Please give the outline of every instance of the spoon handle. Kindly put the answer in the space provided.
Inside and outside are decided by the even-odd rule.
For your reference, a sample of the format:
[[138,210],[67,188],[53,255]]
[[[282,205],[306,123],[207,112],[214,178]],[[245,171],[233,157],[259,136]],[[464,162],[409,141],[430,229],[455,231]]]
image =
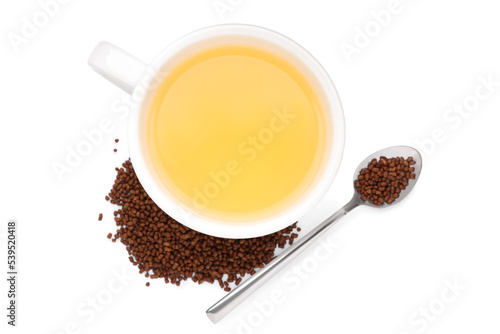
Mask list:
[[284,251],[263,268],[258,271],[213,305],[206,311],[207,316],[214,324],[220,320],[267,281],[276,273],[294,259],[314,241],[324,234],[324,232],[347,214],[351,210],[359,204],[355,195],[351,201],[316,227],[306,235],[300,238],[291,246]]

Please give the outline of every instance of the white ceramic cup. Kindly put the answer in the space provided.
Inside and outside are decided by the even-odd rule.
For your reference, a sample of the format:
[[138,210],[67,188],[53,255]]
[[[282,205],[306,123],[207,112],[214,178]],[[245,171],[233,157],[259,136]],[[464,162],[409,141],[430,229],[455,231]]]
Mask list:
[[[278,231],[297,221],[314,208],[329,189],[339,168],[344,148],[345,130],[343,111],[337,91],[327,73],[314,57],[296,42],[276,32],[256,26],[237,24],[228,24],[209,27],[195,31],[179,39],[171,44],[148,65],[110,43],[102,42],[96,46],[89,58],[88,63],[91,68],[131,95],[133,103],[128,122],[129,152],[135,171],[142,185],[148,194],[159,207],[174,219],[191,228],[209,235],[227,238],[244,238],[257,237]],[[324,109],[327,134],[327,143],[321,167],[311,185],[293,205],[262,219],[240,223],[232,223],[204,216],[203,212],[180,202],[166,187],[160,180],[147,153],[146,142],[146,121],[150,100],[157,86],[170,70],[188,56],[200,50],[224,44],[242,44],[264,48],[290,61],[309,79],[321,100]]]

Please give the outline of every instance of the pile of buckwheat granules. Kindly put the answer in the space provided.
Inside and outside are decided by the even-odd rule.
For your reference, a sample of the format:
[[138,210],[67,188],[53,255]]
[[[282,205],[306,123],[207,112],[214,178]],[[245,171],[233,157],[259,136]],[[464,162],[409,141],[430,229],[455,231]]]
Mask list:
[[113,213],[117,228],[116,233],[109,233],[107,237],[114,242],[118,240],[126,246],[130,262],[139,268],[139,272],[147,277],[155,279],[164,279],[165,283],[171,283],[178,286],[183,281],[189,279],[200,284],[204,282],[212,283],[216,282],[226,291],[231,291],[230,282],[238,285],[246,274],[254,275],[256,268],[261,268],[272,260],[277,247],[284,248],[286,244],[291,244],[298,235],[295,231],[299,232],[296,223],[278,232],[261,237],[248,239],[227,239],[210,236],[193,230],[177,222],[160,209],[150,198],[141,185],[134,171],[131,161],[127,160],[122,164],[122,168],[116,168],[117,174],[114,184],[106,199],[119,208]]
[[406,158],[400,157],[389,158],[385,157],[381,157],[378,159],[372,159],[368,166],[361,170],[355,183],[356,190],[360,195],[363,201],[369,201],[379,206],[385,203],[390,204],[396,200],[399,196],[401,191],[405,189],[410,179],[415,179],[415,168],[412,166],[417,162],[411,157]]

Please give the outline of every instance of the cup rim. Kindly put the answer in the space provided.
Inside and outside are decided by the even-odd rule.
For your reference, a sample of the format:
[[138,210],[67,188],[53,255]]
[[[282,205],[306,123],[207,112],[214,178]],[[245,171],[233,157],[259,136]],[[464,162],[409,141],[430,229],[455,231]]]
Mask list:
[[[140,81],[149,76],[169,60],[172,56],[186,47],[208,38],[227,35],[242,35],[259,38],[282,47],[289,51],[293,52],[316,77],[324,91],[325,96],[329,106],[325,112],[330,113],[333,132],[333,140],[324,169],[305,198],[301,198],[299,203],[267,218],[260,219],[251,224],[229,224],[225,222],[220,222],[210,217],[205,217],[184,208],[167,196],[155,180],[146,162],[147,158],[140,145],[141,137],[139,126],[141,122],[141,112],[145,103],[144,95],[131,109],[128,123],[130,156],[137,176],[148,195],[158,206],[170,216],[184,225],[199,232],[218,237],[239,239],[263,236],[283,229],[297,221],[314,208],[329,190],[340,166],[343,154],[345,141],[345,123],[343,110],[338,93],[329,75],[316,58],[298,43],[288,37],[269,29],[254,25],[240,24],[219,24],[194,31],[178,39],[166,47],[150,64]],[[134,91],[133,96],[137,92],[138,85]]]

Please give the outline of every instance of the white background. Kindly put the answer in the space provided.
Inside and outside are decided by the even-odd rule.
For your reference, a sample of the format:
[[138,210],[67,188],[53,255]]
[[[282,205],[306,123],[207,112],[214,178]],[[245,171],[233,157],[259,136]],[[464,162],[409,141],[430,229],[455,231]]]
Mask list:
[[[400,0],[399,10],[379,32],[371,13],[389,8],[390,0],[294,1],[221,0],[233,7],[221,17],[213,7],[213,0],[196,1],[110,0],[69,1],[16,51],[7,37],[9,33],[21,34],[24,18],[30,20],[42,9],[36,0],[2,1],[0,5],[1,38],[0,43],[0,143],[1,153],[0,176],[1,268],[5,268],[6,220],[19,220],[19,295],[18,326],[14,330],[6,325],[7,286],[4,278],[0,279],[1,333],[39,333],[287,333],[492,333],[500,331],[499,196],[500,92],[498,85],[459,123],[446,121],[447,110],[466,101],[473,104],[476,87],[481,86],[481,77],[500,82],[499,8],[493,0]],[[308,275],[301,278],[289,268],[266,286],[216,326],[205,315],[205,310],[225,294],[217,285],[188,283],[177,287],[153,280],[150,288],[129,261],[123,245],[111,243],[105,236],[113,230],[112,206],[103,200],[114,180],[114,168],[127,158],[126,122],[116,108],[126,106],[125,94],[90,70],[85,63],[95,44],[102,40],[112,42],[147,62],[179,36],[205,26],[231,22],[256,24],[282,32],[307,48],[326,68],[337,87],[346,113],[347,135],[343,163],[332,188],[319,206],[299,223],[305,232],[345,203],[351,196],[352,171],[365,156],[383,147],[401,144],[416,146],[437,131],[441,139],[431,151],[427,144],[422,175],[413,193],[402,203],[386,211],[361,207],[347,216],[326,238],[339,245],[331,255],[315,244],[294,264]],[[96,129],[104,118],[111,119],[114,128],[79,164],[59,180],[52,167],[53,162],[64,163],[68,148],[74,148],[85,139],[83,132]],[[360,46],[350,60],[341,52],[342,43],[354,44],[358,29],[372,28],[370,41]],[[110,294],[108,284],[121,287],[112,277],[123,270],[129,272],[122,291]],[[269,295],[282,292],[284,303],[269,308]],[[93,312],[87,302],[96,297],[107,304]],[[456,296],[447,289],[447,282],[461,285]],[[104,212],[104,220],[97,222],[98,213]],[[268,305],[264,312],[255,303]],[[314,254],[322,256],[319,264]]]

